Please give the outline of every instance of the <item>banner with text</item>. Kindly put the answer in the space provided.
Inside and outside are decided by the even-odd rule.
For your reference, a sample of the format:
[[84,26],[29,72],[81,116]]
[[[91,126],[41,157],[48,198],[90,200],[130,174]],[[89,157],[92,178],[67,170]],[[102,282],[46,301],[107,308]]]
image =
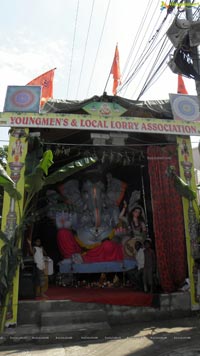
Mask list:
[[28,113],[24,114],[20,113],[10,113],[0,113],[0,127],[6,126],[10,127],[43,128],[60,128],[86,130],[116,131],[125,132],[136,132],[166,134],[198,136],[200,135],[200,122],[189,122],[169,120],[164,120],[152,118],[150,119],[134,117],[102,117],[90,115],[58,114],[54,113],[48,114],[36,114]]

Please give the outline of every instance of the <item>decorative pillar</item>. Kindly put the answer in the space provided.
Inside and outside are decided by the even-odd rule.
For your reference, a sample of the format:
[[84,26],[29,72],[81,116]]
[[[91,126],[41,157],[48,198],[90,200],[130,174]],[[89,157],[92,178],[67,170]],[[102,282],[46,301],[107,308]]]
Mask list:
[[[189,200],[185,198],[182,198],[183,204],[185,231],[187,254],[188,270],[190,282],[191,304],[191,308],[194,310],[200,309],[199,300],[200,296],[198,292],[198,270],[196,262],[197,258],[200,258],[198,241],[199,237],[198,235],[199,217],[198,205],[193,200]],[[185,137],[177,137],[178,149],[179,162],[180,176],[192,189],[192,190],[196,191],[196,187],[194,167],[193,162],[192,149],[190,139],[191,138],[183,136]]]
[[[12,198],[5,192],[4,195],[2,217],[2,222],[1,229],[7,236],[10,239],[14,238],[15,229],[18,224],[20,220],[20,215],[23,209],[24,201],[24,180],[25,160],[27,152],[27,148],[28,144],[26,138],[29,131],[28,129],[20,128],[12,129],[9,141],[8,156],[7,173],[12,179],[15,183],[16,187],[22,198],[17,202]],[[18,323],[17,322],[17,311],[18,299],[19,277],[19,268],[18,268],[15,276],[13,282],[12,290],[10,292],[10,300],[9,300],[6,318],[6,326]],[[4,243],[1,239],[0,241],[0,252]],[[21,245],[18,246],[20,249]]]

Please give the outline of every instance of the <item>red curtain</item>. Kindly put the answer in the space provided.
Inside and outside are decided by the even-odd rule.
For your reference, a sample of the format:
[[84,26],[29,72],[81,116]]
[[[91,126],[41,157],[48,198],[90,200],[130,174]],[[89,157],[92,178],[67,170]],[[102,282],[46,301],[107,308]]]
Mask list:
[[166,171],[168,166],[171,165],[175,166],[177,172],[179,172],[176,146],[170,145],[171,146],[162,147],[154,146],[148,147],[147,153],[148,157],[148,163],[150,179],[153,216],[153,222],[155,238],[155,243],[157,259],[157,265],[161,286],[164,292],[172,292],[177,290],[184,281],[187,275],[186,249],[185,238],[183,213],[182,202],[181,198],[175,189],[172,180],[166,176]]

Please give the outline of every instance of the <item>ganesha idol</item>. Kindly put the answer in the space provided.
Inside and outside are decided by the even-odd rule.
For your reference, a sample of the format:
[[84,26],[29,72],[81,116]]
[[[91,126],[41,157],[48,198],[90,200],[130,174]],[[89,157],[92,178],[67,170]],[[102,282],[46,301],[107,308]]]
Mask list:
[[[74,179],[68,181],[58,188],[59,194],[52,190],[47,192],[50,210],[49,216],[55,220],[59,232],[62,229],[75,231],[74,236],[80,247],[86,247],[87,249],[91,249],[99,245],[103,240],[112,238],[113,232],[119,221],[119,206],[124,196],[127,184],[115,178],[114,179],[109,172],[106,177],[108,182],[105,185],[101,180],[88,179],[83,183],[81,189],[79,187],[79,181]],[[65,210],[63,203],[57,204],[63,200],[66,205]],[[55,209],[59,206],[59,211]]]

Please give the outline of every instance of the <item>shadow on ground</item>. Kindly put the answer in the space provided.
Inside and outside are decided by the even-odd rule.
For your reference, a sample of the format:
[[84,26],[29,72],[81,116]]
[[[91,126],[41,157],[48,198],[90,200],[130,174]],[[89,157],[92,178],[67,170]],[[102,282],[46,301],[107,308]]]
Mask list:
[[[19,356],[59,355],[59,356],[66,355],[75,356],[79,355],[83,356],[94,355],[103,356],[107,355],[122,356],[142,356],[151,355],[156,356],[160,355],[171,356],[195,356],[200,355],[200,318],[197,313],[192,317],[179,319],[177,320],[172,319],[162,321],[134,322],[128,325],[118,325],[112,326],[111,330],[108,334],[102,330],[101,335],[85,335],[75,339],[66,339],[64,335],[54,335],[56,342],[51,339],[36,339],[31,343],[22,343],[21,340],[14,340],[7,345],[2,345],[0,355],[9,356]],[[56,325],[55,327],[55,334],[56,334]]]

